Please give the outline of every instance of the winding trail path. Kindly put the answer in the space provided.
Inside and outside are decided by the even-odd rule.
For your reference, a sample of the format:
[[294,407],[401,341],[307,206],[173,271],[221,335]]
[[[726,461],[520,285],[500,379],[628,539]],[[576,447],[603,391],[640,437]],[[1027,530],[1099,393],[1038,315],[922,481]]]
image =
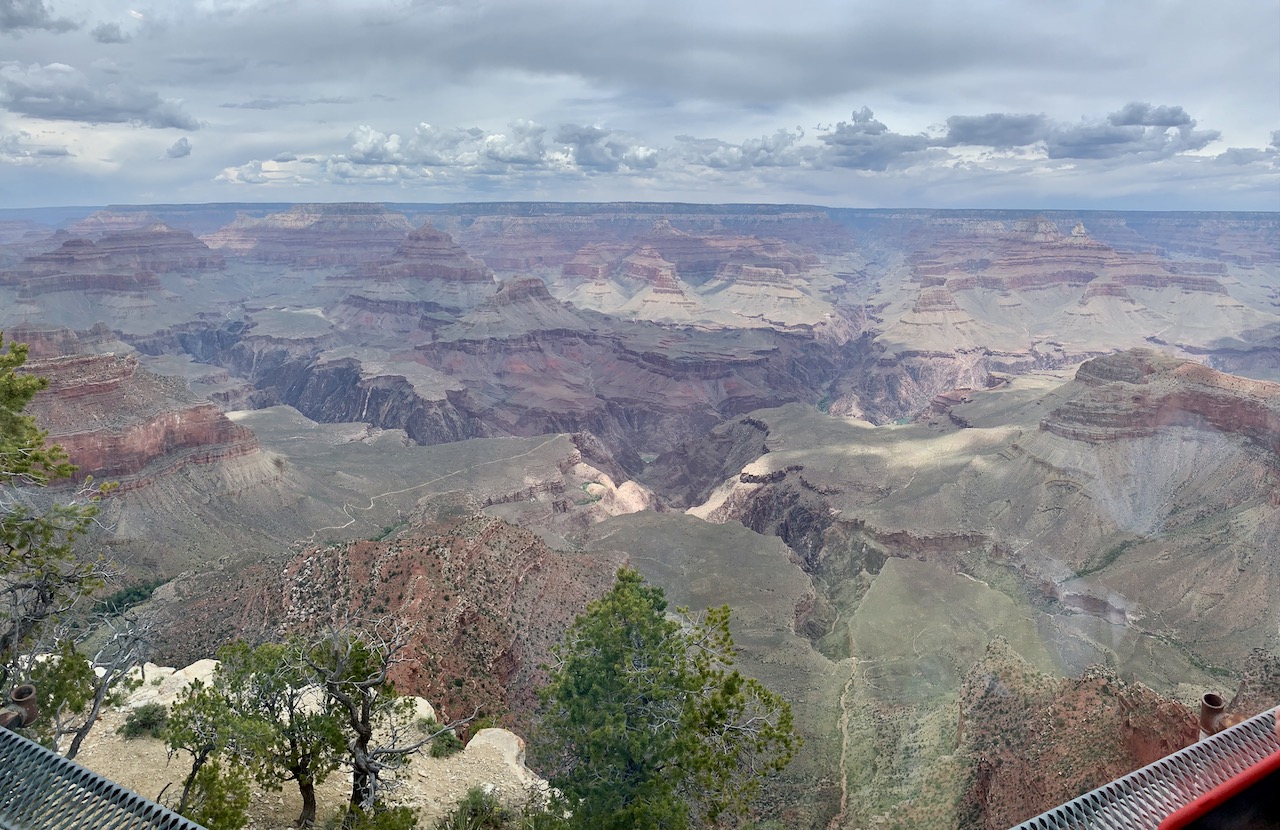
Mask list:
[[414,491],[439,482],[460,474],[476,470],[489,465],[508,463],[520,458],[534,454],[547,445],[565,436],[557,433],[536,446],[524,452],[464,467],[409,487],[388,491],[369,497],[369,504],[365,507],[349,504],[343,506],[342,511],[349,520],[342,525],[321,527],[314,530],[310,536],[299,542],[303,545],[311,544],[319,533],[330,530],[339,530],[347,528],[357,521],[351,511],[356,510],[367,512],[375,507],[377,500]]

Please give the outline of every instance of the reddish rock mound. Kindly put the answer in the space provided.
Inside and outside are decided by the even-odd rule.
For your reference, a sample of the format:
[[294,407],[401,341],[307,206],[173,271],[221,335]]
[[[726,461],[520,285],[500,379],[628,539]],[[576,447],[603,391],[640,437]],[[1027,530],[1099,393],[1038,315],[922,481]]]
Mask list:
[[1085,362],[1076,373],[1074,392],[1066,403],[1052,411],[1041,423],[1041,428],[1064,437],[1093,442],[1151,435],[1164,426],[1186,426],[1240,435],[1274,456],[1280,456],[1280,384],[1221,373],[1193,361],[1175,359],[1147,349],[1134,349]]
[[1196,718],[1188,708],[1138,683],[1125,683],[1108,669],[1093,666],[1078,678],[1055,680],[1034,671],[999,639],[966,677],[962,687],[958,749],[972,773],[957,816],[957,826],[998,830],[1018,823],[1192,743],[1197,739]]
[[609,588],[620,560],[555,552],[526,530],[496,519],[479,516],[455,526],[427,525],[413,527],[393,539],[307,549],[274,566],[265,565],[205,576],[177,586],[176,602],[161,610],[167,646],[161,659],[185,658],[237,638],[277,637],[320,629],[348,618],[373,619],[390,615],[416,627],[412,649],[392,676],[399,690],[430,699],[452,717],[479,706],[488,714],[512,713],[517,720],[533,709],[535,688],[546,680],[541,667],[551,659],[550,650],[584,606]]

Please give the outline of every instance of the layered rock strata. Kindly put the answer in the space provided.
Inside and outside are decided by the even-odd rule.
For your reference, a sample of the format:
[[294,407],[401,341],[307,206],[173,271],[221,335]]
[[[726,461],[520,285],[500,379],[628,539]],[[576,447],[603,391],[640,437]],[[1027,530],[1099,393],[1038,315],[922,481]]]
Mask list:
[[174,469],[189,464],[206,464],[258,453],[258,443],[250,431],[229,421],[214,404],[193,399],[182,381],[160,377],[140,368],[135,357],[106,354],[62,356],[29,361],[25,371],[48,378],[50,386],[33,400],[30,409],[53,442],[61,444],[77,467],[77,481],[91,475],[97,480],[119,481],[122,489],[144,487]]
[[316,267],[360,264],[390,255],[414,226],[402,215],[375,204],[349,203],[345,204],[309,204],[295,205],[286,211],[260,218],[244,215],[222,229],[202,237],[210,247],[225,253],[261,261],[287,263],[300,267]]

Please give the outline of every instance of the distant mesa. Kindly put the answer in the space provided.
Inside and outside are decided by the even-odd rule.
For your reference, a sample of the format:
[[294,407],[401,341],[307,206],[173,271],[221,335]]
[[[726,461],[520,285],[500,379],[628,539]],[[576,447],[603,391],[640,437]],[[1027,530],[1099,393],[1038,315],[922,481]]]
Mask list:
[[67,291],[100,292],[137,295],[160,287],[159,274],[221,269],[224,265],[223,256],[212,251],[188,231],[179,230],[157,223],[144,227],[114,232],[95,241],[85,238],[67,238],[54,250],[26,257],[19,266],[0,274],[0,284],[17,286],[19,298],[31,298],[50,293]]
[[160,273],[221,268],[224,264],[223,257],[211,251],[208,246],[187,231],[171,228],[161,223],[155,223],[144,227],[115,232],[102,237],[96,242],[86,238],[69,238],[56,250],[25,258],[23,268],[34,274],[43,275],[101,270],[122,271],[130,270]]
[[481,262],[473,258],[446,233],[437,230],[428,223],[404,236],[389,258],[370,263],[361,269],[360,276],[383,281],[410,280],[425,282],[434,280],[456,283],[479,283],[491,288],[493,284],[492,272]]
[[954,292],[975,290],[1032,291],[1057,288],[1076,289],[1087,286],[1092,289],[1086,296],[1128,296],[1125,286],[1159,289],[1171,287],[1186,291],[1226,294],[1225,288],[1212,277],[1171,270],[1166,262],[1151,254],[1118,251],[1091,238],[1082,222],[1077,222],[1070,234],[1064,235],[1054,222],[1042,219],[1017,221],[1003,234],[997,229],[975,228],[973,235],[962,234],[930,247],[929,259],[916,262],[915,275],[925,285],[938,285],[940,280]]
[[106,209],[96,211],[85,218],[68,226],[66,230],[73,236],[96,239],[123,231],[134,230],[148,227],[160,221],[153,213],[144,209],[133,210],[123,209]]
[[423,314],[433,311],[459,311],[471,308],[491,297],[496,287],[493,274],[482,262],[472,257],[448,235],[427,224],[407,234],[388,257],[366,263],[352,274],[333,276],[326,281],[328,285],[349,292],[333,310],[334,319],[347,324],[377,321],[398,331],[412,331]]
[[1280,384],[1244,378],[1219,372],[1190,360],[1181,360],[1147,349],[1135,349],[1085,362],[1077,372],[1069,400],[1052,411],[1041,423],[1041,428],[1058,435],[1088,442],[1108,441],[1153,435],[1162,428],[1184,426],[1242,436],[1270,455],[1272,464],[1280,470]]
[[301,267],[325,267],[339,265],[354,265],[388,256],[414,228],[406,217],[381,205],[360,203],[340,204],[297,204],[286,211],[259,218],[243,214],[229,225],[216,232],[202,237],[210,247],[258,261],[286,263]]

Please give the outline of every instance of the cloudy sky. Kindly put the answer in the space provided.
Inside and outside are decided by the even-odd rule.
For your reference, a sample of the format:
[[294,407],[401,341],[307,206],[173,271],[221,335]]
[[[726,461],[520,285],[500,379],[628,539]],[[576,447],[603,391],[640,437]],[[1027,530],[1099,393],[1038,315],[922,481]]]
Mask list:
[[293,201],[674,200],[700,202],[798,202],[851,207],[963,207],[1280,210],[1280,2],[1261,0],[543,0],[0,0],[0,207],[208,201]]

